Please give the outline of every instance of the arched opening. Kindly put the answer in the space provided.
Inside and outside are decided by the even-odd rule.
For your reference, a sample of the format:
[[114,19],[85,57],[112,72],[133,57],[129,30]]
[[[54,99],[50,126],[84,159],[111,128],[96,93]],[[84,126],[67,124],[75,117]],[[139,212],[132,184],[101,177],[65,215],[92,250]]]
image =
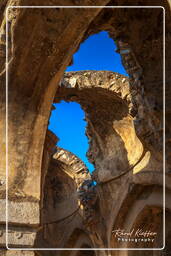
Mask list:
[[[68,158],[67,150],[80,157],[87,166],[91,166],[85,160],[85,155],[86,151],[90,163],[94,165],[95,170],[91,176],[84,176],[83,168],[76,172],[75,180],[78,180],[78,173],[80,176],[81,183],[75,183],[77,189],[82,188],[83,180],[86,178],[95,180],[99,184],[107,182],[117,176],[123,174],[125,170],[129,170],[130,165],[136,164],[141,158],[143,154],[143,147],[135,132],[132,113],[131,112],[132,106],[134,105],[130,91],[129,80],[127,76],[112,72],[114,69],[111,61],[108,62],[108,66],[104,67],[99,65],[99,59],[97,58],[98,65],[92,70],[82,70],[80,64],[75,64],[80,67],[81,71],[73,71],[79,67],[70,66],[68,69],[72,71],[66,72],[60,82],[55,95],[53,105],[57,109],[52,111],[49,126],[49,128],[62,140],[57,143],[57,152],[59,147],[65,149],[64,158],[65,165]],[[104,247],[107,242],[103,240],[104,234],[104,227],[102,226],[96,230],[96,227],[92,228],[92,220],[93,214],[98,221],[99,217],[97,213],[100,208],[99,201],[96,202],[97,197],[93,195],[90,199],[92,206],[84,205],[83,201],[86,197],[81,197],[82,215],[84,220],[85,230],[90,225],[94,233],[94,242],[96,247],[100,246]],[[84,159],[80,152],[81,140],[75,127],[76,123],[75,117],[80,116],[86,120],[86,134],[88,139],[89,147],[84,151]],[[68,119],[69,123],[63,122],[61,127],[58,118],[62,119],[67,116],[66,112],[71,113]],[[108,38],[110,41],[109,49],[113,54],[116,47],[111,39]],[[116,53],[118,57],[117,66],[122,65],[120,55]],[[101,36],[106,40],[107,32],[102,32]],[[56,205],[60,207],[59,201],[54,194]],[[68,207],[70,201],[65,208],[66,212],[71,211]],[[56,211],[54,207],[50,206],[52,213]],[[61,192],[61,196],[63,203],[66,201]],[[74,139],[71,143],[71,147],[69,147],[69,139]],[[67,165],[71,172],[73,166],[68,166],[68,162]],[[62,216],[55,214],[59,219],[63,217]],[[51,172],[51,164],[47,172]],[[76,208],[75,204],[72,212],[75,212]],[[76,137],[71,135],[76,131]],[[75,196],[74,199],[77,201],[79,197]],[[72,218],[75,221],[77,214]],[[100,71],[102,67],[107,70]],[[125,70],[121,67],[122,71],[126,74]],[[47,211],[45,216],[50,216]],[[111,43],[113,44],[112,52],[111,50]],[[85,130],[85,122],[82,123]],[[87,60],[91,63],[91,58]],[[64,135],[65,140],[61,139]],[[97,212],[94,208],[99,209]],[[129,137],[125,134],[129,133]],[[97,43],[92,47],[97,46]],[[108,53],[106,60],[108,60]],[[69,107],[67,111],[66,106]],[[74,113],[74,106],[76,110]],[[77,140],[79,144],[76,144]],[[132,149],[134,146],[134,152]],[[70,200],[70,195],[68,194]]]
[[[133,124],[133,119],[138,112],[139,116],[136,121],[139,134],[143,135],[152,130],[154,137],[150,137],[149,142],[155,153],[161,155],[161,116],[156,114],[157,106],[161,113],[162,97],[158,97],[162,89],[161,83],[162,77],[162,26],[158,27],[162,22],[162,9],[150,8],[140,8],[136,10],[132,8],[122,8],[115,10],[115,8],[73,9],[62,8],[35,10],[28,9],[14,13],[14,8],[9,18],[11,25],[10,34],[13,44],[14,54],[10,60],[10,70],[13,74],[10,78],[10,104],[9,108],[10,118],[9,128],[11,132],[9,142],[10,168],[10,201],[14,200],[18,208],[13,207],[9,212],[13,218],[11,222],[14,228],[20,226],[22,232],[26,228],[25,224],[30,224],[30,228],[39,226],[39,214],[36,214],[36,221],[32,222],[27,214],[21,214],[25,219],[22,223],[13,213],[13,209],[26,211],[19,202],[33,200],[37,206],[33,214],[39,212],[40,188],[40,176],[41,166],[46,175],[47,168],[51,179],[51,173],[55,176],[60,174],[59,169],[55,169],[62,162],[61,166],[68,172],[80,174],[83,170],[75,167],[80,167],[78,159],[73,164],[67,159],[71,159],[66,152],[60,151],[55,153],[59,159],[51,159],[49,152],[54,155],[52,148],[56,143],[55,139],[44,147],[45,134],[50,111],[54,96],[57,103],[59,95],[62,100],[79,102],[84,107],[89,123],[88,135],[91,140],[91,147],[89,151],[89,156],[96,167],[99,181],[104,183],[105,179],[118,174],[124,174],[128,167],[133,166],[141,156],[143,146],[138,141]],[[109,30],[112,37],[117,40],[118,50],[123,56],[125,66],[132,76],[132,91],[134,95],[134,101],[141,106],[139,112],[131,100],[130,93],[126,86],[119,87],[116,81],[114,87],[111,82],[106,88],[103,83],[105,76],[99,82],[97,88],[86,86],[86,80],[82,91],[82,86],[77,86],[78,78],[71,82],[69,78],[64,79],[71,87],[67,88],[67,83],[59,83],[68,91],[59,90],[55,97],[56,89],[63,73],[77,47],[88,35],[104,30]],[[63,175],[65,185],[70,185],[68,191],[61,187],[58,179],[53,179],[52,185],[56,186],[53,191],[56,197],[52,204],[54,208],[64,199],[74,193],[76,186],[69,174]],[[155,109],[149,115],[143,112],[143,107],[147,104],[143,101],[142,70],[145,77],[145,87],[147,91],[146,99],[152,95],[155,99],[149,110]],[[106,185],[99,196],[104,196],[110,191],[111,195],[118,191],[120,184],[117,179],[118,184]],[[110,200],[117,204],[115,197],[109,197],[106,203],[105,212],[110,212]],[[97,78],[86,71],[85,78],[91,77],[94,84]],[[154,164],[149,171],[160,169],[159,165]],[[56,162],[54,171],[51,164],[48,170],[48,163]],[[16,244],[26,246],[21,239]],[[120,77],[122,81],[122,86],[126,78]],[[111,107],[107,109],[105,108],[109,102]],[[22,234],[17,234],[17,238],[22,238]],[[5,47],[5,41],[2,48],[1,55]],[[42,165],[42,153],[44,149],[44,156]],[[141,63],[141,67],[136,60],[136,57]],[[139,169],[144,169],[145,162]],[[111,75],[107,70],[106,77]],[[5,113],[4,100],[2,107]],[[32,210],[31,203],[27,208]],[[2,175],[6,169],[2,168]],[[150,71],[153,63],[153,72]],[[93,114],[92,107],[96,110]],[[62,238],[59,231],[58,237]],[[84,90],[85,96],[81,95]],[[48,146],[47,154],[45,147]],[[106,1],[100,3],[105,5]],[[167,44],[169,45],[169,34]],[[64,227],[60,226],[62,232]],[[150,117],[154,115],[154,120]],[[54,184],[57,180],[58,185]],[[5,38],[3,34],[1,39]],[[100,111],[97,110],[100,105]],[[75,87],[71,88],[74,83]],[[129,139],[125,139],[127,135]]]
[[[139,184],[131,187],[130,192],[123,201],[120,209],[116,209],[112,211],[114,215],[117,210],[117,218],[115,215],[115,221],[112,227],[110,238],[111,238],[111,247],[124,248],[163,248],[163,233],[164,227],[163,216],[164,212],[163,209],[162,188],[159,186],[143,186]],[[129,255],[135,255],[129,251],[125,251],[124,256]],[[142,256],[141,251],[134,253]],[[169,210],[165,217],[169,219]],[[166,198],[169,198],[170,193],[169,190]],[[169,237],[168,228],[166,228],[168,236]],[[125,210],[129,208],[129,211]],[[117,255],[122,255],[121,253]]]
[[67,102],[62,100],[60,103],[54,104],[53,105],[55,108],[52,113],[49,124],[49,130],[51,130],[58,136],[59,140],[57,144],[58,147],[62,148],[71,152],[74,154],[84,162],[90,172],[92,172],[94,168],[92,164],[87,160],[86,154],[88,150],[88,139],[85,134],[86,133],[86,129],[87,123],[85,119],[85,114],[83,109],[82,109],[80,104],[75,102]]
[[[81,64],[75,64],[80,67],[81,71],[73,71],[75,69],[72,65],[68,69],[72,71],[66,72],[57,89],[53,104],[56,109],[52,111],[49,123],[49,129],[57,135],[60,139],[57,143],[57,150],[59,147],[65,149],[65,159],[67,159],[66,151],[70,151],[80,158],[87,166],[90,172],[92,171],[91,166],[87,161],[85,157],[86,151],[89,160],[96,170],[93,174],[93,179],[99,182],[115,175],[129,165],[127,154],[124,143],[121,139],[120,132],[115,132],[114,121],[118,122],[124,118],[128,127],[132,128],[132,123],[128,118],[129,106],[131,99],[128,95],[126,100],[124,99],[125,95],[129,94],[129,81],[127,77],[118,73],[114,73],[114,66],[121,68],[123,73],[125,72],[121,63],[120,55],[114,52],[116,48],[112,39],[109,38],[106,32],[102,32],[99,36],[102,37],[102,41],[109,40],[109,52],[100,50],[103,56],[92,56],[97,62],[91,66],[91,58],[87,60],[90,64],[86,69],[94,69],[87,71],[82,71]],[[43,222],[51,223],[53,219],[49,219],[53,212],[56,219],[62,219],[62,212],[59,200],[54,192],[52,191],[54,204],[56,204],[56,210],[51,203],[50,208],[46,207],[46,202],[51,202],[45,197],[44,205],[45,213],[43,216]],[[71,206],[71,196],[67,194],[70,201],[66,204],[66,200],[62,193],[62,189],[60,190],[62,203],[66,205],[65,210],[68,212],[68,205],[70,205],[69,213],[74,212],[77,206],[73,204]],[[96,246],[104,246],[100,236],[96,231]],[[54,179],[52,172],[53,167],[50,165],[48,171],[50,179]],[[87,138],[82,139],[79,134],[81,130],[86,133]],[[81,141],[86,141],[87,149],[83,151]],[[116,148],[120,148],[122,154],[119,156]],[[112,63],[112,59],[115,59],[115,54],[117,58],[116,64]],[[67,165],[71,172],[73,166]],[[77,174],[76,181],[79,173],[83,173],[81,169]],[[47,188],[48,183],[46,178],[45,187]],[[130,161],[136,161],[137,156]],[[99,63],[99,57],[101,58],[102,64]],[[98,41],[95,35],[93,40]],[[103,44],[103,41],[100,47],[105,48]],[[76,119],[76,118],[85,119],[85,121]],[[57,165],[56,166],[57,173],[59,172]],[[97,178],[97,172],[101,174]],[[74,183],[78,188],[78,182]],[[114,163],[109,166],[108,162]],[[96,42],[93,47],[99,44]],[[70,211],[73,205],[75,208]],[[54,178],[59,181],[59,177]],[[109,65],[104,66],[105,62]],[[101,69],[107,69],[102,72]],[[115,145],[116,150],[112,148]],[[67,187],[66,181],[63,181]],[[114,55],[109,59],[110,55]],[[104,55],[107,58],[104,60]],[[117,156],[117,161],[114,160]],[[50,189],[55,191],[55,188]],[[62,125],[60,127],[60,120]],[[115,169],[113,165],[116,164]],[[81,179],[83,182],[83,175]],[[87,176],[84,178],[91,178]],[[59,185],[57,181],[56,186]],[[87,222],[87,217],[85,217]]]
[[[67,100],[68,104],[62,100],[58,103],[54,105],[56,109],[52,111],[48,128],[56,134],[59,138],[57,145],[60,147],[70,151],[82,160],[87,166],[89,171],[91,172],[95,169],[92,164],[88,159],[86,155],[89,145],[88,147],[89,142],[86,136],[86,126],[88,126],[87,121],[83,112],[84,111],[80,105],[77,100]],[[103,70],[117,72],[124,75],[128,75],[122,63],[120,54],[116,53],[116,45],[113,40],[109,36],[108,32],[102,30],[100,33],[89,36],[80,46],[78,51],[74,54],[73,59],[73,64],[66,69],[66,72],[71,72],[87,70],[97,71],[101,71]],[[73,79],[73,87],[74,85],[74,77]]]
[[128,75],[122,63],[121,56],[117,52],[117,47],[115,41],[110,37],[108,32],[106,31],[101,31],[101,32],[89,36],[84,42],[80,44],[78,51],[73,55],[73,63],[71,63],[71,65],[67,67],[66,71],[68,72],[75,71],[87,70],[104,71],[111,71],[116,72],[123,75],[128,76]]
[[[89,139],[89,149],[87,153],[89,159],[96,169],[100,173],[99,181],[105,181],[106,179],[121,173],[127,168],[139,161],[143,154],[143,147],[135,132],[133,120],[129,113],[130,107],[131,109],[132,100],[129,96],[130,92],[129,79],[122,75],[108,71],[80,71],[76,72],[66,73],[57,91],[54,99],[54,103],[58,103],[64,100],[68,102],[76,102],[80,104],[85,113],[85,118],[87,122],[86,134]],[[129,138],[125,135],[129,133]],[[118,153],[118,149],[120,150],[121,154]],[[134,152],[132,149],[134,146]]]
[[[137,113],[128,112],[131,104],[133,105],[128,88],[126,89],[128,93],[125,95],[121,88],[110,89],[114,86],[112,83],[105,87],[103,83],[104,79],[99,79],[97,89],[92,83],[90,87],[84,80],[84,88],[78,80],[76,72],[72,72],[72,77],[66,73],[64,74],[65,78],[60,83],[54,99],[54,104],[64,100],[68,102],[76,102],[80,104],[85,111],[87,120],[89,126],[87,130],[88,132],[88,136],[91,140],[91,148],[88,153],[92,163],[93,163],[100,174],[99,177],[100,182],[104,182],[106,178],[112,177],[111,170],[114,170],[114,176],[138,161],[142,154],[143,148],[136,136],[132,119]],[[129,126],[131,133],[129,142],[126,141],[124,135],[125,131]],[[87,71],[80,75],[85,76],[88,81],[89,77],[94,78],[93,83],[95,82],[96,76],[91,76],[91,72]],[[142,73],[136,70],[135,79],[136,85],[140,85],[139,77]],[[110,144],[116,145],[117,148],[122,149],[119,153],[112,148],[112,150],[107,146]],[[116,80],[121,79],[123,84],[126,81],[125,78],[117,74],[116,76]],[[124,53],[131,50],[124,47],[119,51]],[[129,144],[135,149],[136,154],[131,152],[129,149]],[[105,71],[107,79],[112,76],[109,71]],[[108,114],[111,110],[113,111],[109,118]],[[104,153],[106,148],[110,149]],[[133,115],[128,117],[128,113]],[[113,90],[112,94],[108,91]],[[109,110],[109,102],[111,103],[110,108]],[[97,109],[100,105],[100,111]],[[116,159],[113,153],[116,153]],[[122,119],[123,123],[119,123]],[[134,67],[135,62],[132,62]],[[123,46],[121,41],[121,48]],[[129,143],[134,141],[136,143]],[[115,86],[117,83],[115,80]],[[122,159],[119,157],[122,156]]]

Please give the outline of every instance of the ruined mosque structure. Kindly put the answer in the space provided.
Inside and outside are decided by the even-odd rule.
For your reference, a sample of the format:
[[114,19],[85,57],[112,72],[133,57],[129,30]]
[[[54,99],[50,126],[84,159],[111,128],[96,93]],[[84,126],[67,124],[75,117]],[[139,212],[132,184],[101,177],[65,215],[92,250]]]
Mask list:
[[[170,151],[171,141],[171,85],[171,54],[170,50],[171,40],[171,29],[170,0],[46,0],[0,0],[0,103],[0,210],[0,256],[165,256],[171,256],[171,155]],[[87,155],[95,170],[91,176],[84,163],[71,152],[58,147],[58,137],[48,130],[49,119],[53,110],[52,104],[62,100],[79,103],[84,111],[87,124],[86,132],[89,142],[89,148]],[[65,72],[66,67],[72,64],[73,54],[78,50],[81,43],[90,36],[101,31],[107,31],[116,44],[128,77],[109,71],[91,71]],[[115,8],[120,6],[138,6],[135,8]],[[77,8],[62,8],[61,6],[72,6]],[[41,8],[34,8],[30,6],[41,6]],[[89,8],[78,8],[82,6],[89,6]]]

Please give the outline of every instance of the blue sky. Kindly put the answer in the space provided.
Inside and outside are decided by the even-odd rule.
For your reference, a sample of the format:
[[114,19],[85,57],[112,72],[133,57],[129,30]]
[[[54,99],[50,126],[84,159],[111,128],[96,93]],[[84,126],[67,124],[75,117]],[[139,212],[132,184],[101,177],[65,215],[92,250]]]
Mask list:
[[116,53],[115,51],[117,48],[114,42],[109,36],[107,32],[104,31],[97,34],[91,36],[85,41],[81,44],[79,49],[78,50],[74,55],[74,61],[73,65],[68,67],[66,71],[90,70],[107,70],[120,73],[121,74],[127,75],[127,74],[121,62],[120,54]]
[[[86,153],[88,149],[88,139],[85,134],[86,122],[83,120],[85,115],[79,104],[74,102],[67,103],[63,101],[59,102],[61,103],[55,104],[56,109],[52,111],[52,112],[48,128],[56,134],[60,139],[57,145],[72,152],[82,159],[87,166],[91,173],[94,168],[92,164],[89,163],[86,157]],[[108,33],[103,31],[97,34],[91,36],[85,41],[81,44],[79,50],[73,55],[74,64],[66,69],[66,71],[93,70],[106,70],[121,73],[119,74],[127,75],[126,71],[122,65],[120,55],[115,52],[116,46],[113,40],[109,38]]]

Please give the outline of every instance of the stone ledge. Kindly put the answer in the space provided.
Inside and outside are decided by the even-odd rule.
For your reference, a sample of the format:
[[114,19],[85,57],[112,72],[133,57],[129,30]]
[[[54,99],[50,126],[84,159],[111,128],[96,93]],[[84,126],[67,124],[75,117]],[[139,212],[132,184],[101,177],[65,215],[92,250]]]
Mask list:
[[[21,247],[19,248],[28,247],[34,247],[37,231],[36,229],[32,229],[25,227],[9,227],[8,234],[8,247],[10,248]],[[6,244],[6,230],[5,226],[0,226],[0,244],[1,246],[5,246]]]
[[[15,223],[29,225],[38,225],[40,222],[40,210],[39,203],[37,202],[20,202],[8,201],[8,222],[11,223]],[[1,224],[2,222],[5,223],[6,221],[6,200],[4,199],[0,199],[0,207],[1,211],[0,220]]]

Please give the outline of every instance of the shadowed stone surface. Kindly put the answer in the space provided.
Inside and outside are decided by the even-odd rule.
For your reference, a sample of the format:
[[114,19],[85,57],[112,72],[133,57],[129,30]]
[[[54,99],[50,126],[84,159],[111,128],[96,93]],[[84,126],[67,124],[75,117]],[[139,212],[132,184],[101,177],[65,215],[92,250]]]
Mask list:
[[[9,33],[8,37],[9,79],[8,135],[9,167],[8,188],[10,211],[9,235],[11,247],[33,247],[86,248],[88,251],[0,251],[0,255],[4,255],[73,256],[93,255],[102,256],[169,256],[171,239],[170,230],[171,207],[170,202],[170,144],[171,138],[170,107],[170,70],[171,54],[169,49],[171,42],[171,28],[170,1],[135,0],[133,4],[131,0],[101,0],[97,1],[89,0],[78,1],[74,0],[47,0],[45,4],[41,1],[15,0],[8,1],[2,0],[0,4],[0,81],[1,85],[0,98],[1,119],[0,126],[0,146],[1,150],[0,173],[0,188],[1,208],[4,207],[5,189],[6,141],[5,110],[5,51],[6,47],[5,32],[5,8],[10,5],[73,5],[142,6],[164,6],[166,14],[166,107],[166,247],[160,251],[94,251],[90,254],[89,248],[132,247],[142,247],[142,243],[137,244],[125,242],[119,243],[112,234],[112,230],[119,228],[128,229],[141,227],[158,233],[153,244],[145,245],[161,248],[163,244],[163,216],[162,209],[163,181],[162,177],[163,167],[163,8],[75,8],[9,9],[8,21]],[[47,130],[48,122],[52,108],[52,103],[60,100],[73,101],[80,103],[86,114],[86,119],[88,124],[86,132],[89,139],[88,157],[95,167],[95,171],[91,177],[87,172],[83,163],[69,152],[55,147],[58,139],[55,135]],[[117,43],[117,52],[121,55],[123,64],[129,75],[129,79],[121,75],[107,71],[87,71],[63,73],[67,66],[72,63],[72,57],[82,43],[88,36],[104,30],[109,32],[110,37]],[[0,246],[5,249],[5,219],[3,210],[0,219]],[[97,186],[93,189],[84,183],[85,179],[97,181]],[[82,187],[84,191],[81,200],[78,195]]]

